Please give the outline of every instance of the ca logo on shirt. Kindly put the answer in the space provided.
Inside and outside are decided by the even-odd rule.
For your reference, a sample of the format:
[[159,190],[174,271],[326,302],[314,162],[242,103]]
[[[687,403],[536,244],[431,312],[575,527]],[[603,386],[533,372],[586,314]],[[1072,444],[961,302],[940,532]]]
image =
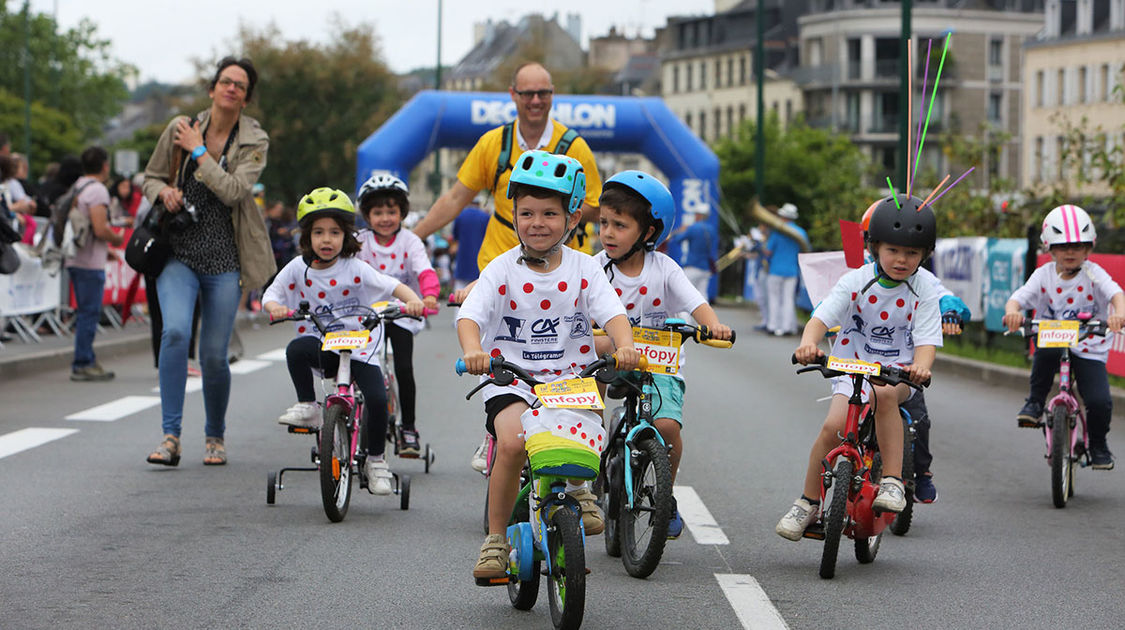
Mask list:
[[557,342],[558,338],[557,329],[560,323],[560,318],[542,318],[534,321],[531,327],[531,344],[553,344]]
[[517,343],[527,343],[522,337],[522,332],[526,320],[510,316],[503,316],[499,329],[495,338],[496,341],[507,341]]
[[871,328],[871,334],[870,339],[872,343],[883,345],[892,345],[895,331],[895,327],[880,326],[876,326]]

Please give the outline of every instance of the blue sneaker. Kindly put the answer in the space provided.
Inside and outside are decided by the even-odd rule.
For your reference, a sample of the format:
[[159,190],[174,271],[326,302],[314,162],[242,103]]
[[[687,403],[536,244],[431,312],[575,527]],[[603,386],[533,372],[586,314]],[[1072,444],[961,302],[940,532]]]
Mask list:
[[938,495],[937,490],[933,483],[931,475],[922,475],[915,478],[914,500],[919,503],[928,504],[936,502]]
[[673,503],[673,512],[669,522],[667,538],[670,539],[676,539],[681,536],[684,526],[683,520],[678,511],[678,507],[674,501]]

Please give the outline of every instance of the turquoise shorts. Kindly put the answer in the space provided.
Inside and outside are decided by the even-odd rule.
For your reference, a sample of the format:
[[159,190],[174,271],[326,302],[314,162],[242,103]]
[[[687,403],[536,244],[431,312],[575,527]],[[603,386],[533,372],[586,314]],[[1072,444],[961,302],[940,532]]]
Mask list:
[[[653,374],[653,386],[646,387],[646,393],[652,397],[653,411],[653,418],[668,418],[676,421],[682,428],[683,422],[683,404],[686,385],[682,379],[662,374]],[[636,376],[630,375],[625,378],[636,381]]]

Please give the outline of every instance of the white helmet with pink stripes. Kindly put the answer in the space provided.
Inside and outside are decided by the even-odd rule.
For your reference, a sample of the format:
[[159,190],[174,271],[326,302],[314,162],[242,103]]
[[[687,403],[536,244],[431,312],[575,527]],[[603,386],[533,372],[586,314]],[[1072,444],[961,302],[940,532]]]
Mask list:
[[1088,243],[1092,245],[1096,239],[1096,232],[1095,227],[1088,213],[1079,206],[1067,204],[1059,206],[1050,211],[1044,220],[1042,226],[1041,240],[1044,246],[1048,248],[1054,245],[1073,243]]

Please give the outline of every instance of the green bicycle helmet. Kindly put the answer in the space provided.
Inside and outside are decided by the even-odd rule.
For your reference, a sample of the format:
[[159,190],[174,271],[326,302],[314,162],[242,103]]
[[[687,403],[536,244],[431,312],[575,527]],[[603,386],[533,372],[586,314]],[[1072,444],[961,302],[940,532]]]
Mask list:
[[312,191],[303,197],[298,204],[297,219],[299,224],[304,227],[310,222],[318,218],[327,217],[332,217],[342,220],[347,226],[355,226],[356,211],[348,195],[340,190],[327,187],[320,187]]

